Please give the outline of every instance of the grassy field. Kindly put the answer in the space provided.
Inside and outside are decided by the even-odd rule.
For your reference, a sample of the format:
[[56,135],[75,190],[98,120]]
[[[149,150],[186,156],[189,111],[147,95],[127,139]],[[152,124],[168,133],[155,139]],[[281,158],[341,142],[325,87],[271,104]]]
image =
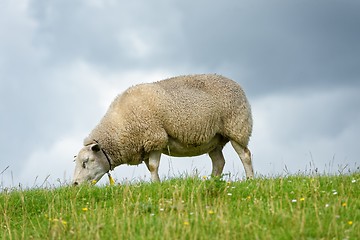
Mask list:
[[199,177],[191,177],[167,180],[161,183],[138,183],[101,187],[91,186],[73,187],[65,186],[54,189],[4,190],[0,195],[0,239],[7,239],[360,239],[360,173],[354,173],[349,175],[331,176],[296,176],[269,178],[259,178],[249,181],[229,182],[219,179],[211,179]]

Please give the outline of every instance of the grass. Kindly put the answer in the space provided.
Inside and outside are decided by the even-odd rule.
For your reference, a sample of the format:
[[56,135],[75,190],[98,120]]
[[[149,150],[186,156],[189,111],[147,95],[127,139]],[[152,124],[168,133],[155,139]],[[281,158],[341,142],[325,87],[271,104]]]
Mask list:
[[354,173],[349,175],[329,176],[296,176],[269,178],[258,178],[250,181],[228,182],[223,180],[194,177],[167,180],[161,183],[137,183],[103,187],[89,186],[74,187],[66,186],[53,189],[4,190],[0,195],[0,239],[7,239],[360,239],[360,173]]

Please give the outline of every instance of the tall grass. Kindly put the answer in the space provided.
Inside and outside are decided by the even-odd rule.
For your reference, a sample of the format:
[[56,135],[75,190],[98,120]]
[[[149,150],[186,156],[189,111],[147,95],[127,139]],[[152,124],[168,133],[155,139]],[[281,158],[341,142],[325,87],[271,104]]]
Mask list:
[[360,239],[360,173],[354,173],[349,175],[331,176],[295,176],[271,178],[258,178],[250,181],[230,182],[219,179],[212,179],[197,177],[189,177],[182,179],[172,179],[159,183],[137,183],[103,187],[89,186],[73,187],[65,186],[53,189],[6,190],[0,194],[0,239],[6,239]]

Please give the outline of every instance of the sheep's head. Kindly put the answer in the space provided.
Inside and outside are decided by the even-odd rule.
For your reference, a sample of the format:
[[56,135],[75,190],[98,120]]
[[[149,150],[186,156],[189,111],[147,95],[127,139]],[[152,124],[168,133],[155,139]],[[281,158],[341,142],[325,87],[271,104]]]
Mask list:
[[101,150],[101,146],[97,143],[93,143],[83,147],[75,158],[75,162],[76,164],[74,173],[73,178],[73,184],[76,185],[88,182],[96,183],[103,175],[109,171],[111,167],[108,160],[105,152]]

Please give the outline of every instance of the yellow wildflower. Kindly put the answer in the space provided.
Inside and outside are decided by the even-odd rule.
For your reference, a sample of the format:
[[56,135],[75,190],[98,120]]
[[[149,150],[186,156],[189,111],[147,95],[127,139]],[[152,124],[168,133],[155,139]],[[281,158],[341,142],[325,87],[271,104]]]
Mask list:
[[346,207],[347,205],[347,203],[345,202],[341,204],[343,205],[341,206]]
[[108,176],[110,185],[114,185],[115,183],[115,181],[109,173]]
[[353,224],[353,221],[348,221],[348,224],[351,225]]
[[188,221],[184,221],[183,225],[184,224],[186,227],[187,225],[188,227],[189,223]]
[[85,208],[81,208],[83,209],[81,210],[85,212],[89,210],[88,209],[87,207],[83,207]]

